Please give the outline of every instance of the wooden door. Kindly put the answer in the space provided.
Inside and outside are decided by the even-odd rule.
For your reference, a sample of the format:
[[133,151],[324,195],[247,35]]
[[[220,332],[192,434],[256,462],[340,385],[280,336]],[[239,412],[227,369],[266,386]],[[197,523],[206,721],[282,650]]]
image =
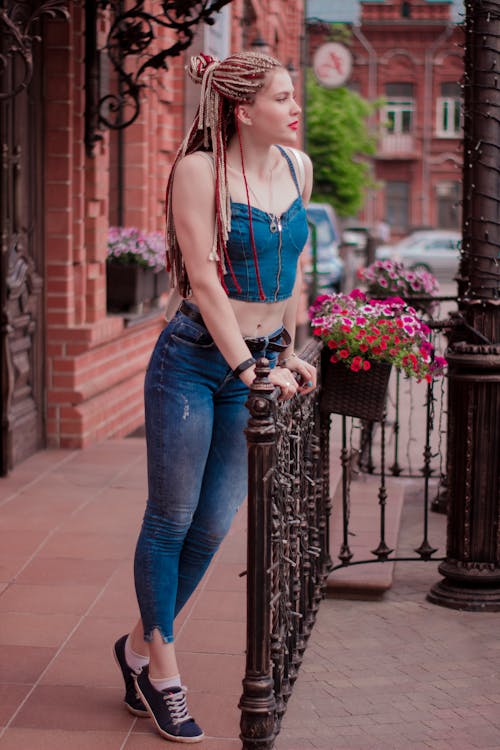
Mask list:
[[[42,175],[43,161],[42,60],[39,45],[35,44],[33,51],[33,75],[28,86],[13,94],[25,73],[24,63],[19,54],[0,76],[2,96],[0,100],[0,142],[1,146],[0,207],[1,274],[0,281],[1,327],[1,433],[0,472],[3,476],[15,465],[45,445],[44,311],[43,298],[44,255],[43,248],[43,206]],[[0,35],[0,55],[7,55],[11,39]]]

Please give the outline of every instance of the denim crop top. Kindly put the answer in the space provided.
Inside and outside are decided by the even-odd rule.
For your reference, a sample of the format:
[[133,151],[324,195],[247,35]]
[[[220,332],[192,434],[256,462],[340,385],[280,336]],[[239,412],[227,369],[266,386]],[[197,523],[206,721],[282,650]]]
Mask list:
[[[287,161],[299,195],[275,223],[271,216],[257,207],[250,206],[257,259],[255,263],[250,233],[249,208],[247,204],[231,201],[231,229],[227,243],[227,253],[231,267],[232,273],[228,269],[224,276],[224,282],[229,298],[251,302],[257,301],[272,302],[288,299],[292,294],[296,276],[297,263],[308,236],[307,218],[293,164],[288,154],[278,145],[279,150]],[[260,295],[257,273],[257,268],[260,275],[261,288],[265,296]]]

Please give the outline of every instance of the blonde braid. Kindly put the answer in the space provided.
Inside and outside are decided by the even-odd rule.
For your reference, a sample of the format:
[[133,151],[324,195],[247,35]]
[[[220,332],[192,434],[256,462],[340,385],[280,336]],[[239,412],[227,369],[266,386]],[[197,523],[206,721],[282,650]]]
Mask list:
[[[266,74],[274,68],[282,67],[279,61],[269,56],[254,52],[242,52],[231,56],[222,61],[203,54],[191,57],[187,72],[190,78],[201,85],[200,102],[197,114],[189,131],[177,152],[168,181],[166,199],[166,222],[167,266],[171,273],[171,286],[177,286],[181,295],[185,296],[189,293],[190,287],[176,235],[172,212],[172,191],[173,177],[178,161],[187,154],[200,150],[212,151],[214,156],[216,216],[216,231],[209,258],[218,263],[221,282],[225,288],[223,276],[228,270],[233,273],[226,251],[226,245],[231,228],[231,207],[227,180],[226,149],[229,140],[236,130],[232,108],[235,104],[252,101],[264,84]],[[233,279],[238,287],[234,274]]]

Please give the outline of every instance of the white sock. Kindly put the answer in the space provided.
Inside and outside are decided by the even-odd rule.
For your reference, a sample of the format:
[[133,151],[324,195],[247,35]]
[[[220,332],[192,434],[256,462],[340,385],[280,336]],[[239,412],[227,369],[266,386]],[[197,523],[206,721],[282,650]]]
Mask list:
[[179,673],[169,678],[159,678],[154,679],[149,676],[149,680],[151,684],[157,691],[162,691],[174,687],[181,687],[181,679]]
[[125,643],[125,659],[129,667],[137,673],[141,671],[141,669],[149,663],[149,657],[138,654],[131,649],[130,640],[130,636],[128,636]]

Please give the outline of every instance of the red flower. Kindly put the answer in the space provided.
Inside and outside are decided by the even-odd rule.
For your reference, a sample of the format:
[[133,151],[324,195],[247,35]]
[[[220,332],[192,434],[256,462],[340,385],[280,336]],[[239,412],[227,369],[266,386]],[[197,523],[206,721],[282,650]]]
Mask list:
[[343,349],[338,352],[339,357],[343,358],[344,359],[348,358],[350,353],[349,352],[347,349]]
[[334,349],[338,347],[337,341],[333,340],[329,340],[327,343],[327,346],[332,349]]
[[330,358],[330,362],[335,363],[337,363],[339,360],[337,356],[336,355],[332,355]]
[[371,365],[369,361],[368,360],[364,360],[363,363],[363,370],[368,371],[371,367]]
[[364,352],[368,351],[368,345],[364,343],[361,343],[359,346],[360,351]]

